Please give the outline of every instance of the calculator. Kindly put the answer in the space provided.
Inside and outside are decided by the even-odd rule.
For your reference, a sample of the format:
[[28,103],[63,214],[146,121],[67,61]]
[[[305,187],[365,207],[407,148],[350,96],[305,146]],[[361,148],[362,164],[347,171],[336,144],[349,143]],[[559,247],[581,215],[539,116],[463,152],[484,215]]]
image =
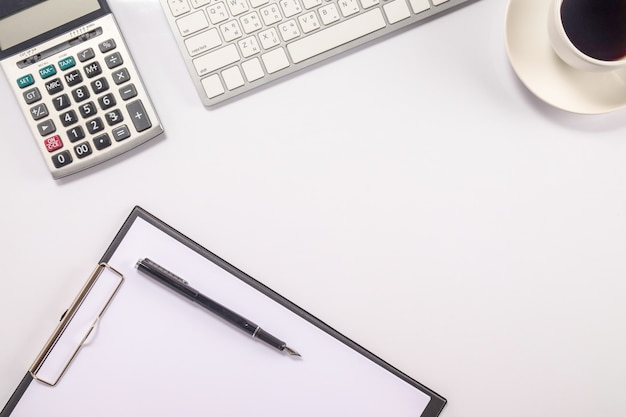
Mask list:
[[0,63],[53,178],[62,178],[110,159],[137,146],[162,133],[163,129],[124,39],[106,0],[0,0]]

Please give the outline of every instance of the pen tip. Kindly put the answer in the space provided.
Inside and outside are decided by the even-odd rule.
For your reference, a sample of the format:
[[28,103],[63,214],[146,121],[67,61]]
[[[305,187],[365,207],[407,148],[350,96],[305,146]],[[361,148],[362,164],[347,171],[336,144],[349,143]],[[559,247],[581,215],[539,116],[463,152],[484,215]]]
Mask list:
[[289,355],[293,356],[302,357],[300,353],[299,353],[295,350],[287,346],[285,346],[284,349]]

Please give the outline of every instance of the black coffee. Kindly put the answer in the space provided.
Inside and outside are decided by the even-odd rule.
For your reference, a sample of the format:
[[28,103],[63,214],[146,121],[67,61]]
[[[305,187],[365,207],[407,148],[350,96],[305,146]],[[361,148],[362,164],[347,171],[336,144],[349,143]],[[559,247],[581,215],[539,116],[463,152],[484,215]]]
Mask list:
[[604,61],[615,61],[626,57],[626,0],[563,0],[561,7],[561,16],[564,29],[568,37],[579,51],[593,58]]

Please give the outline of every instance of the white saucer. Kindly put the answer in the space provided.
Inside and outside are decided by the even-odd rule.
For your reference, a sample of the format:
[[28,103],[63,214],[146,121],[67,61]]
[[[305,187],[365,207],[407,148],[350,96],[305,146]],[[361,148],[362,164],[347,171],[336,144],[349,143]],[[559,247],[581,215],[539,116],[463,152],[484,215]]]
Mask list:
[[553,51],[549,42],[547,31],[547,17],[550,0],[509,0],[506,15],[506,47],[511,64],[520,79],[530,91],[547,103],[567,111],[584,114],[598,114],[613,111],[626,106],[626,69],[615,70],[608,72],[588,72],[575,69],[562,62]]

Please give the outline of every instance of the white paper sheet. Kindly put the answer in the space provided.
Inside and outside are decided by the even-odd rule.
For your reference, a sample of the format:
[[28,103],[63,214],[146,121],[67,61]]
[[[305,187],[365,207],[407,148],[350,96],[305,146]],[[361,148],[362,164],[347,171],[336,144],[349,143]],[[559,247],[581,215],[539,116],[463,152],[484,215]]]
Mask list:
[[[419,417],[430,400],[429,396],[213,263],[141,218],[137,218],[108,263],[124,275],[125,281],[103,317],[90,343],[83,348],[57,386],[49,387],[36,381],[31,383],[11,415],[15,417],[50,416],[79,417],[143,416],[298,417],[341,416],[360,417]],[[283,340],[302,354],[302,359],[293,358],[259,342],[138,272],[134,264],[143,257],[148,257],[188,281],[192,287],[251,320]]]

